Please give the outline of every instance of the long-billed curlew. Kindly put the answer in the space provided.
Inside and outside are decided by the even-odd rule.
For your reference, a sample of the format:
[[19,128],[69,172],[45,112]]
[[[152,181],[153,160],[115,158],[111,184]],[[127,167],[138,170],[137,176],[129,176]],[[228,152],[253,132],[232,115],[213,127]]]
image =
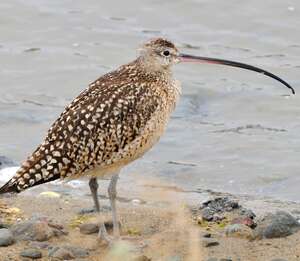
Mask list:
[[[0,189],[0,193],[15,192],[20,192],[30,187],[58,179],[72,179],[82,177],[90,177],[89,183],[96,210],[100,211],[97,191],[98,187],[97,178],[112,174],[111,181],[107,192],[111,203],[115,238],[119,236],[119,228],[116,210],[116,186],[119,172],[124,166],[140,157],[152,147],[159,139],[163,133],[171,113],[174,109],[181,91],[179,82],[173,78],[171,68],[175,63],[189,61],[227,65],[242,68],[262,73],[279,81],[295,92],[290,85],[276,76],[264,70],[246,64],[225,60],[180,54],[174,44],[167,40],[160,38],[145,43],[142,47],[138,58],[132,62],[122,66],[116,70],[101,77],[92,83],[76,98],[66,108],[49,130],[44,141],[21,166],[14,176]],[[109,241],[103,222],[99,232],[99,237]]]

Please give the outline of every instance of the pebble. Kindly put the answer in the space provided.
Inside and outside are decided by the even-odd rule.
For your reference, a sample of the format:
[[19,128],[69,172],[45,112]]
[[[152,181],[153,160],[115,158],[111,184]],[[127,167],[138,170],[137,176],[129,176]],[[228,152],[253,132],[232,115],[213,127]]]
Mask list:
[[30,243],[29,246],[33,248],[41,249],[45,249],[49,247],[49,243],[45,242],[40,242],[34,241]]
[[255,237],[259,239],[264,238],[276,238],[285,237],[292,234],[296,232],[300,229],[300,225],[296,219],[293,216],[286,212],[282,211],[278,211],[274,214],[275,213],[270,213],[266,215],[261,219],[257,222],[257,227],[255,230]]
[[135,260],[132,261],[151,261],[151,259],[144,255],[140,255],[142,256],[139,256],[133,259]]
[[212,236],[212,234],[207,232],[204,232],[204,233],[200,235],[204,238],[211,238]]
[[239,218],[234,218],[231,222],[231,224],[243,224],[251,228],[255,228],[256,226],[256,224],[252,218],[248,217],[237,217]]
[[0,230],[0,246],[7,246],[12,245],[15,241],[14,237],[12,233],[9,229],[3,228],[1,229]]
[[278,258],[274,258],[276,259],[272,259],[271,261],[287,261],[289,260]]
[[98,225],[94,223],[87,223],[83,224],[79,226],[80,230],[81,233],[84,234],[89,234],[98,233],[99,231],[99,225]]
[[218,261],[218,258],[212,257],[210,258],[208,258],[207,261]]
[[60,194],[52,191],[46,191],[39,194],[39,196],[42,196],[52,198],[60,198],[61,196]]
[[252,229],[247,226],[243,224],[234,224],[226,226],[225,230],[225,234],[230,237],[244,238],[249,239],[253,239],[253,233]]
[[205,247],[211,247],[219,245],[219,242],[217,240],[209,238],[203,238],[202,241],[202,246]]
[[75,258],[75,257],[71,252],[66,249],[57,247],[56,247],[52,249],[51,249],[48,254],[49,257],[54,258],[61,260],[70,260]]
[[24,251],[20,252],[20,256],[29,258],[34,259],[38,259],[42,258],[42,254],[41,251],[40,251],[36,249],[25,249],[27,250],[22,250]]
[[88,250],[82,248],[77,246],[72,246],[66,245],[68,246],[55,247],[51,247],[53,248],[49,250],[48,255],[49,257],[56,258],[62,260],[68,260],[76,258],[84,258],[89,256],[89,254]]

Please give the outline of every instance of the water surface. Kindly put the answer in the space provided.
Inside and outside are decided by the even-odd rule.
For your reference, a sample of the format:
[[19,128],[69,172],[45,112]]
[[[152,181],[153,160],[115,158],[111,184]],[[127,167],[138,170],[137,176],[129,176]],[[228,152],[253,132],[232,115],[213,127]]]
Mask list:
[[[136,55],[136,49],[140,43],[151,37],[164,36],[175,42],[182,51],[203,56],[212,56],[236,60],[262,67],[279,75],[285,79],[299,91],[300,51],[300,3],[296,0],[283,1],[273,0],[243,2],[236,0],[221,1],[213,0],[176,0],[172,1],[144,0],[122,1],[76,0],[5,0],[0,3],[0,154],[20,162],[40,143],[50,125],[69,102],[94,79],[119,65],[132,60]],[[158,145],[142,159],[124,169],[121,182],[134,187],[136,176],[158,178],[169,184],[174,184],[186,189],[208,188],[236,193],[257,194],[283,199],[300,201],[299,187],[300,183],[299,167],[300,143],[300,96],[289,96],[290,92],[276,81],[254,73],[231,68],[207,65],[181,65],[176,66],[175,75],[183,84],[183,96],[170,122],[167,132]]]

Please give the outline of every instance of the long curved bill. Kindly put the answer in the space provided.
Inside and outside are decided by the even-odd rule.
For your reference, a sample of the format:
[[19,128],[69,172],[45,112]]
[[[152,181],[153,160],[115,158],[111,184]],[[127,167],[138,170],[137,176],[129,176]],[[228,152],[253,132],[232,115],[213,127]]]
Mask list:
[[265,75],[270,77],[282,83],[283,84],[292,91],[293,94],[295,94],[295,90],[285,81],[277,76],[269,72],[254,66],[238,62],[227,60],[215,58],[206,57],[196,56],[185,54],[179,54],[179,60],[182,62],[193,62],[202,63],[217,64],[224,65],[241,68],[248,70],[254,71]]

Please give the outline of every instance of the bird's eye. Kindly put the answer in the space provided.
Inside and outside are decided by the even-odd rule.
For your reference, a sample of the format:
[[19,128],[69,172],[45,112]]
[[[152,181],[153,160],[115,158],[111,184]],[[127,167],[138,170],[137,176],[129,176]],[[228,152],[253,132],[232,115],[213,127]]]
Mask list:
[[170,52],[167,50],[166,49],[163,53],[163,55],[167,57],[168,56],[170,55]]

